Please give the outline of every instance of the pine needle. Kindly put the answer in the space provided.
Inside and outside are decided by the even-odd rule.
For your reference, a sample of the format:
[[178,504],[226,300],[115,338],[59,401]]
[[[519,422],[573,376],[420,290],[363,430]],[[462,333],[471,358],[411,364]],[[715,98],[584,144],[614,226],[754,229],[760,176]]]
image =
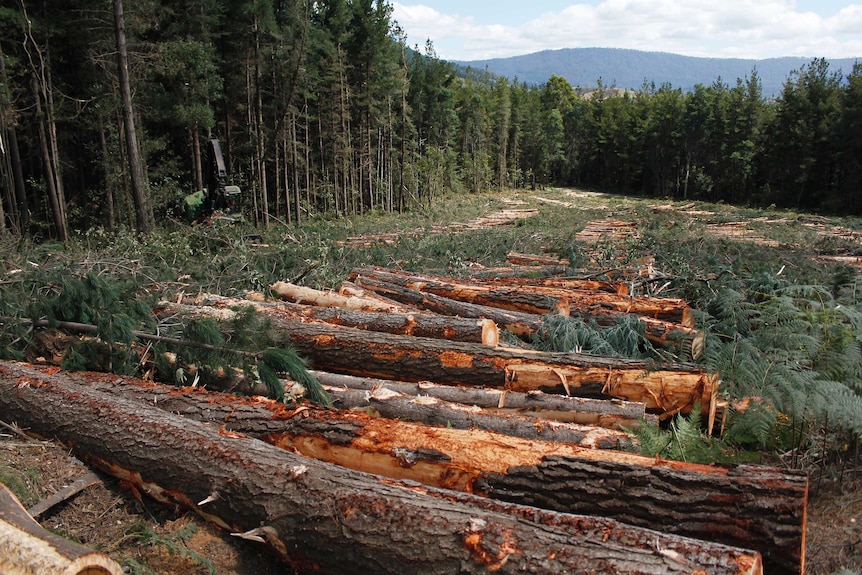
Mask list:
[[[305,388],[308,399],[324,406],[333,406],[332,400],[318,380],[308,370],[304,361],[293,348],[270,348],[261,353],[261,362],[266,368],[274,372],[287,373],[295,381]],[[261,378],[269,387],[270,383],[265,380],[263,374],[265,370],[260,370]],[[283,398],[284,391],[282,386],[281,391],[281,398]]]

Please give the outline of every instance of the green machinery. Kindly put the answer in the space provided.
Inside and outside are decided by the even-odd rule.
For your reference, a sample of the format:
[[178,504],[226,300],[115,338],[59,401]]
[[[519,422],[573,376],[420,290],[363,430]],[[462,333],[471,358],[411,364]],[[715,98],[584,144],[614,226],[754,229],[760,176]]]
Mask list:
[[227,171],[220,145],[219,140],[210,138],[208,145],[208,164],[206,188],[185,196],[183,207],[189,220],[195,222],[201,222],[208,219],[217,214],[222,218],[234,221],[240,212],[241,189],[237,186],[227,184]]

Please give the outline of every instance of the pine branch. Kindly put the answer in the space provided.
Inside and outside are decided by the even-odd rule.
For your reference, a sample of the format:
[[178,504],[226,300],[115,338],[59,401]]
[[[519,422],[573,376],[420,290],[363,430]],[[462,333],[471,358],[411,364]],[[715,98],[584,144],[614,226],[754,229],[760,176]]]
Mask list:
[[[305,387],[309,399],[325,406],[332,406],[332,400],[317,379],[308,372],[302,359],[291,349],[269,349],[262,352],[252,352],[188,340],[162,336],[134,330],[131,335],[141,340],[199,349],[217,353],[225,353],[240,356],[258,362],[258,371],[262,380],[275,398],[282,401],[285,389],[276,376],[276,372],[287,373],[295,381]],[[33,327],[55,327],[74,332],[97,335],[101,332],[98,326],[76,322],[37,320],[0,316],[0,324],[21,324]]]

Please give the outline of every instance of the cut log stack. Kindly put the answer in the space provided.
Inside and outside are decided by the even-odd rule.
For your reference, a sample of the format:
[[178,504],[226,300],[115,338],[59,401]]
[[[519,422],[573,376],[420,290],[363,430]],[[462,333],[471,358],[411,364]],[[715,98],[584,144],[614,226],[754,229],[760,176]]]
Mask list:
[[725,467],[685,464],[613,450],[587,449],[559,442],[521,440],[485,432],[426,426],[420,435],[418,427],[358,414],[284,405],[270,400],[240,398],[193,388],[182,389],[111,375],[39,371],[28,366],[0,362],[0,407],[8,416],[39,433],[61,438],[83,459],[157,499],[186,507],[235,535],[270,546],[298,572],[376,573],[423,573],[430,572],[761,573],[761,558],[776,572],[798,572],[803,562],[806,477],[797,474],[747,466]]
[[359,268],[336,294],[278,282],[272,291],[287,301],[257,301],[206,294],[162,304],[165,313],[225,319],[248,305],[267,317],[275,341],[296,348],[334,399],[336,409],[286,405],[259,398],[241,398],[198,389],[181,389],[116,376],[40,372],[28,366],[0,363],[0,410],[36,431],[66,441],[81,458],[156,497],[190,508],[239,536],[268,545],[298,572],[436,572],[761,573],[761,561],[770,574],[803,572],[807,477],[778,470],[748,466],[706,466],[659,460],[619,450],[632,442],[625,429],[699,408],[712,425],[719,385],[718,376],[689,363],[658,363],[566,353],[547,353],[501,343],[501,328],[527,339],[541,328],[546,313],[580,314],[602,324],[631,313],[643,319],[649,339],[696,353],[699,334],[691,326],[691,311],[683,301],[630,296],[625,284],[556,278],[463,281],[375,268]]

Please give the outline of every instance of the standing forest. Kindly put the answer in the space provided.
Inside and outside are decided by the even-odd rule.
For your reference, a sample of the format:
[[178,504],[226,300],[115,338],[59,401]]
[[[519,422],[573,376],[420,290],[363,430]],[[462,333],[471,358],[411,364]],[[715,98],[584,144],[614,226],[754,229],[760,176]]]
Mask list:
[[444,194],[564,184],[626,194],[858,214],[862,211],[862,65],[842,72],[820,58],[790,75],[777,98],[764,98],[755,68],[747,78],[721,79],[686,92],[672,86],[645,83],[638,92],[603,86],[601,80],[588,92],[555,75],[540,87],[474,70],[461,70],[437,57],[431,42],[412,48],[394,20],[389,2],[369,0],[293,1],[177,0],[37,2],[18,0],[0,9],[0,124],[2,139],[0,233],[63,241],[71,234],[96,227],[147,230],[177,213],[182,197],[205,186],[207,139],[219,138],[232,183],[242,187],[244,212],[256,226],[298,222],[314,215],[342,216],[376,211],[397,212],[429,204]]

